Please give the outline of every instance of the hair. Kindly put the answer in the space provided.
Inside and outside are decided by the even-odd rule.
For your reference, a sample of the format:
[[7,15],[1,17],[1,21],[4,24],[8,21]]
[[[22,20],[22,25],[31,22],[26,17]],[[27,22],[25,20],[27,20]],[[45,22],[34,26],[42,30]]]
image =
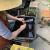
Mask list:
[[0,20],[4,21],[4,20],[6,17],[6,13],[4,11],[0,11]]
[[7,16],[6,18],[6,13],[2,11],[0,13],[0,20],[3,21],[6,26],[8,25],[7,22],[8,24]]
[[5,16],[6,15],[4,11],[0,11],[0,16]]

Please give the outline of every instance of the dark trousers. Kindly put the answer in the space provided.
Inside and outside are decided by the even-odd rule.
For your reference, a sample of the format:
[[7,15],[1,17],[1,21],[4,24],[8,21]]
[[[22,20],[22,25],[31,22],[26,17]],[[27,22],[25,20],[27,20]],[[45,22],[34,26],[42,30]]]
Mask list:
[[[18,21],[14,22],[16,23],[11,23],[9,24],[9,28],[12,32],[18,29],[18,27],[19,29],[22,24],[22,22]],[[20,37],[28,37],[28,35],[29,29],[27,24],[26,23],[26,28],[17,36]],[[14,25],[13,26],[13,24],[14,24]]]

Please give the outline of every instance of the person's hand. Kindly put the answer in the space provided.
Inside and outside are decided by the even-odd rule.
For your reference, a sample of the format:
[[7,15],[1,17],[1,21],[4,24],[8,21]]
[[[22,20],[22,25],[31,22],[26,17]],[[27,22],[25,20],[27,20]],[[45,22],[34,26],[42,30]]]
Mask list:
[[24,18],[18,18],[19,21],[23,23],[25,23],[25,22]]
[[21,30],[24,30],[26,27],[26,23],[20,26]]

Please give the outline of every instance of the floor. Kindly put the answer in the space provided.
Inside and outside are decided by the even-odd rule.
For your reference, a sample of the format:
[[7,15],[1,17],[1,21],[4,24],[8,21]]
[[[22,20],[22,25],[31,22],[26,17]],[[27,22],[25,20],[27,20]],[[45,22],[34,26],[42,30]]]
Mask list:
[[37,24],[36,27],[36,34],[37,34],[41,37],[45,39],[49,42],[50,42],[50,26],[45,26],[42,28],[40,28],[40,24]]
[[42,28],[41,29],[39,24],[36,24],[35,30],[37,35],[39,36],[35,39],[35,40],[30,43],[30,47],[35,49],[36,50],[50,50],[50,26],[46,26]]
[[50,45],[42,39],[39,37],[37,39],[30,43],[30,47],[35,49],[36,50],[50,50]]

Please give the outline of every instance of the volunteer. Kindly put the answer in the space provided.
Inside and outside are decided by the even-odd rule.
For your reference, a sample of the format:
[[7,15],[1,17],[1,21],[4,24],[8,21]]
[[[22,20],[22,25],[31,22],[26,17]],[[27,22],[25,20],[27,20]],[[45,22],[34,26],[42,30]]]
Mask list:
[[[0,0],[0,49],[3,45],[7,45],[6,44],[7,39],[8,41],[17,37],[19,35],[17,34],[21,34],[19,33],[24,30],[26,26],[26,24],[23,18],[18,18],[10,15],[5,12],[7,10],[11,10],[9,9],[15,8],[21,5],[22,4],[22,0]],[[8,20],[6,19],[18,20],[22,22],[23,22],[23,26],[22,24],[19,29],[13,32],[10,31],[7,26],[8,24]],[[3,41],[2,42],[2,40],[3,40]]]

